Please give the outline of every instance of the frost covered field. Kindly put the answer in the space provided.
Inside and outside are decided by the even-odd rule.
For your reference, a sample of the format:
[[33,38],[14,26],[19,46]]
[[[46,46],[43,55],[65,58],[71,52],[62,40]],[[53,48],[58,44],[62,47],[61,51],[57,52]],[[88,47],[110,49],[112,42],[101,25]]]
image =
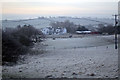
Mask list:
[[46,53],[34,55],[27,55],[26,61],[25,59],[24,64],[19,64],[11,67],[9,66],[3,66],[3,78],[117,78],[118,76],[118,51],[114,49],[114,36],[86,36],[88,37],[74,38],[58,38],[54,40],[53,40],[50,38],[46,39],[44,42],[40,43],[36,43],[34,47],[33,46],[33,50],[36,50],[39,54],[39,52],[41,48],[41,43],[43,46],[43,48],[45,52]]

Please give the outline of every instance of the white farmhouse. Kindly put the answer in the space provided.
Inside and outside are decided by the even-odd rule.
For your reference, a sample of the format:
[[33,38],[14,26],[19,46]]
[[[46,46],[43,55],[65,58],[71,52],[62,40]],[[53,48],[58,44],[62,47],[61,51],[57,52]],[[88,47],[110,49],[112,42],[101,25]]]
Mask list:
[[47,35],[48,33],[49,35],[49,28],[45,27],[47,28],[43,28],[41,29],[42,33]]
[[61,32],[61,28],[59,28],[55,30],[54,34],[60,34]]
[[65,28],[63,28],[63,34],[67,33],[67,29]]
[[42,33],[46,35],[59,34],[63,34],[67,33],[67,29],[66,28],[62,28],[60,27],[54,28],[50,26],[50,27],[43,28],[41,29]]
[[67,29],[65,28],[58,27],[57,29],[56,27],[54,34],[63,34],[67,33]]

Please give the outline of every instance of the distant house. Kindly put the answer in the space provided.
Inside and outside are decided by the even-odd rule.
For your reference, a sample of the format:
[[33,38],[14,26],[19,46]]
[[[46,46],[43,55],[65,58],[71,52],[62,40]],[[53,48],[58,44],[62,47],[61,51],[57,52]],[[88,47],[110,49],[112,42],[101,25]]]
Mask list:
[[61,28],[57,28],[57,30],[56,28],[54,33],[56,34],[60,34],[61,32]]
[[56,27],[54,34],[63,34],[67,33],[67,29],[65,28],[58,27],[57,29]]
[[43,28],[41,29],[42,33],[46,35],[59,34],[63,34],[67,33],[67,29],[66,28],[62,28],[60,27],[54,28],[50,26],[49,27]]
[[42,28],[41,30],[43,34],[49,34],[49,30],[50,32],[49,28],[45,27],[47,28]]
[[63,34],[67,33],[67,29],[65,28],[63,28]]

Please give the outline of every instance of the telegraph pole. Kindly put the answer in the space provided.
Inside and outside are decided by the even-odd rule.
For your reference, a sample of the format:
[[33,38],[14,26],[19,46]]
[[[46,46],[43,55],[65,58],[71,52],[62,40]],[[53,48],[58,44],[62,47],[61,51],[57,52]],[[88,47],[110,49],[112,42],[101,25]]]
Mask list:
[[117,25],[118,23],[117,19],[118,15],[113,15],[115,18],[115,49],[117,49],[118,48],[117,43],[118,43],[117,38],[117,31],[118,33],[117,29]]

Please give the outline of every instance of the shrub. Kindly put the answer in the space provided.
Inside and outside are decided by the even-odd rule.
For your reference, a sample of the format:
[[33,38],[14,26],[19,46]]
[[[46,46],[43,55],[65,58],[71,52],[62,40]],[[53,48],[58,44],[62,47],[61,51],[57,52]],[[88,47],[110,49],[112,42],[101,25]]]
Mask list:
[[27,46],[32,46],[33,44],[31,39],[23,35],[22,35],[20,36],[19,37],[19,41],[22,45]]
[[3,66],[6,62],[10,62],[14,63],[12,62],[16,63],[19,57],[17,57],[21,54],[24,54],[22,53],[26,51],[26,48],[24,47],[16,40],[10,35],[4,32],[2,34],[2,60]]
[[24,25],[22,28],[19,24],[19,26],[16,27],[18,28],[6,28],[2,33],[2,57],[3,65],[7,63],[6,62],[12,63],[16,63],[19,58],[19,56],[24,54],[27,53],[27,52],[29,48],[29,47],[33,45],[31,38],[33,35],[35,36],[39,34],[40,34],[40,32],[32,26],[30,25]]
[[103,33],[114,34],[115,32],[115,27],[111,25],[107,25],[105,28],[105,26],[99,27],[98,31],[101,33]]

